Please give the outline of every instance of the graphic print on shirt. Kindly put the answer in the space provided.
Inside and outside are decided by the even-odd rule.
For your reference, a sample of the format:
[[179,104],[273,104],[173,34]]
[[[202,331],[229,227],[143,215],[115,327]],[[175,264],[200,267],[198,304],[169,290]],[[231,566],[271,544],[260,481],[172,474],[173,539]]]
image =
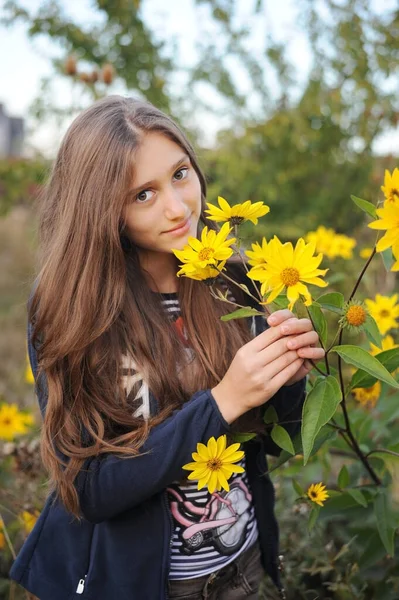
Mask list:
[[181,486],[174,484],[168,488],[171,513],[178,527],[176,529],[178,539],[181,543],[180,553],[191,555],[200,549],[207,547],[216,550],[222,557],[237,553],[247,539],[249,522],[251,517],[251,509],[252,496],[243,478],[237,478],[231,483],[229,493],[224,490],[210,494],[204,489],[201,495],[206,498],[206,503],[188,499]]

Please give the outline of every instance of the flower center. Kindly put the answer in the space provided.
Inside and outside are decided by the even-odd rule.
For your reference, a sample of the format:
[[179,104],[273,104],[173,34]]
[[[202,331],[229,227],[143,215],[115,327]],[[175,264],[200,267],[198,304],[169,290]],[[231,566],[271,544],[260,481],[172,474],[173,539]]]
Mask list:
[[350,325],[357,327],[361,326],[366,320],[367,315],[366,310],[361,306],[357,305],[353,305],[348,308],[346,315],[347,321]]
[[384,318],[386,318],[390,316],[390,312],[386,309],[384,309],[380,311],[380,316]]
[[207,466],[210,470],[215,471],[220,470],[222,464],[221,460],[217,458],[212,458],[214,459],[210,459],[207,463]]
[[4,418],[3,421],[3,425],[6,426],[12,425],[11,424],[11,419],[7,418]]
[[299,271],[295,268],[291,267],[287,267],[280,273],[281,280],[284,284],[284,285],[288,287],[297,284],[300,278],[300,276]]
[[236,216],[234,216],[229,219],[231,225],[234,226],[241,224],[244,220],[244,217]]
[[212,258],[214,251],[212,248],[205,248],[201,249],[198,255],[200,261],[206,261]]
[[389,201],[394,202],[398,197],[399,199],[399,190],[393,188],[390,193],[389,197]]
[[313,498],[317,498],[317,493],[315,491],[311,491],[310,494]]

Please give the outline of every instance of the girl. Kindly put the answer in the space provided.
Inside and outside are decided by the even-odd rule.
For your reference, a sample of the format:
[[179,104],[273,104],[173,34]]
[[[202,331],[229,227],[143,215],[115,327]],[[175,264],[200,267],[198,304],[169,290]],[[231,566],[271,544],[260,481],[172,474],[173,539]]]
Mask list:
[[28,336],[29,354],[43,418],[42,457],[52,483],[47,503],[12,567],[11,577],[42,600],[162,600],[168,598],[254,599],[266,571],[270,576],[267,595],[272,596],[273,581],[284,598],[278,567],[278,532],[273,513],[274,493],[267,471],[266,452],[278,455],[279,449],[263,434],[245,444],[244,472],[231,478],[231,491],[211,494],[184,479],[187,474],[182,468],[198,444],[230,432],[235,427],[261,422],[262,411],[272,404],[292,435],[297,430],[303,401],[305,377],[312,365],[306,359],[319,360],[323,355],[309,319],[297,319],[287,310],[277,311],[266,320],[220,322],[226,305],[213,299],[204,283],[176,276],[179,264],[171,249],[180,249],[205,226],[216,228],[204,215],[206,183],[190,143],[172,120],[148,103],[113,95],[96,102],[73,121],[60,147],[43,199],[40,217],[40,269],[29,303]]

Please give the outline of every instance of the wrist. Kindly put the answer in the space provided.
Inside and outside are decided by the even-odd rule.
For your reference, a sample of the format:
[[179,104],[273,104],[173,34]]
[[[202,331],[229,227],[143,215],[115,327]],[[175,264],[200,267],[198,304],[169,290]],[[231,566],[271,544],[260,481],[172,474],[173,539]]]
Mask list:
[[240,403],[234,400],[234,395],[228,391],[222,381],[210,390],[213,397],[224,420],[229,424],[233,422],[247,411],[240,404]]

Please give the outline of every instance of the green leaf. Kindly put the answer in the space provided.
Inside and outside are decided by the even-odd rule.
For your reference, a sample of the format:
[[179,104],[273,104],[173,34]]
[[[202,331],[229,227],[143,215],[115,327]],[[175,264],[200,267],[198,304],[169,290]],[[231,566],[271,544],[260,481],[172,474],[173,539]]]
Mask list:
[[232,437],[235,443],[243,443],[252,439],[256,437],[256,433],[242,433],[236,432],[238,433],[233,433]]
[[295,450],[291,439],[286,429],[276,423],[275,423],[271,432],[271,437],[275,444],[279,446],[279,447],[293,455],[295,454]]
[[341,314],[344,301],[344,297],[342,293],[337,292],[328,293],[324,294],[317,299],[317,303],[325,309],[329,310],[338,314]]
[[393,253],[391,248],[387,248],[386,250],[378,254],[381,254],[384,266],[387,272],[390,272],[394,261]]
[[366,334],[368,340],[379,348],[383,347],[382,346],[382,337],[376,322],[372,316],[368,315],[364,326]]
[[224,321],[228,321],[234,319],[238,319],[257,315],[264,316],[264,313],[261,312],[251,307],[244,307],[236,310],[226,315],[221,316],[221,320]]
[[313,528],[316,522],[320,512],[320,506],[314,506],[310,512],[309,516],[308,525],[308,531],[310,532]]
[[286,295],[281,295],[277,297],[276,297],[272,303],[271,304],[276,306],[278,310],[279,309],[284,309],[288,307],[289,301]]
[[340,471],[338,478],[338,485],[341,489],[345,488],[349,485],[350,479],[349,472],[346,466],[347,465],[343,465]]
[[[381,352],[375,355],[375,359],[379,361],[386,369],[387,371],[391,373],[399,367],[399,348],[393,348]],[[350,388],[363,387],[371,387],[377,380],[377,378],[370,375],[361,369],[358,369],[352,377],[350,384]]]
[[304,459],[304,465],[306,465],[315,441],[316,436],[322,427],[332,418],[336,411],[338,405],[342,399],[341,391],[337,380],[333,376],[329,376],[318,383],[307,396],[304,405],[302,417],[302,426],[301,430]]
[[347,488],[346,491],[358,504],[366,508],[368,504],[363,494],[360,490],[351,488]]
[[378,458],[382,460],[389,471],[393,479],[399,471],[399,444],[385,448],[392,453],[384,452],[385,449],[380,451],[374,451],[370,454],[370,458]]
[[375,205],[369,202],[357,197],[351,194],[351,198],[354,203],[362,210],[368,214],[372,217],[376,219],[378,218],[377,216],[376,209]]
[[386,492],[380,491],[380,493],[376,496],[374,504],[374,510],[378,531],[381,539],[388,554],[392,557],[394,556],[394,540],[395,528],[391,524],[391,513]]
[[265,412],[263,419],[265,424],[275,423],[278,422],[279,418],[276,410],[273,406],[269,406]]
[[331,349],[342,357],[341,358],[347,363],[351,364],[365,371],[371,375],[399,390],[399,383],[392,377],[387,369],[374,357],[362,348],[351,345],[342,345],[340,346],[335,346]]
[[309,313],[314,324],[315,329],[318,334],[322,344],[325,348],[327,341],[327,333],[328,335],[327,327],[327,323],[324,315],[322,311],[319,307],[311,305],[308,308]]
[[[325,425],[319,432],[316,437],[310,456],[312,456],[317,453],[324,443],[337,437],[337,431],[333,428]],[[269,462],[268,474],[273,471],[293,457],[290,453],[283,450],[278,457]],[[293,443],[296,455],[303,453],[302,444],[301,433],[298,433],[292,441]]]
[[294,479],[292,479],[292,484],[295,491],[298,495],[299,496],[305,496],[305,492],[301,485]]

